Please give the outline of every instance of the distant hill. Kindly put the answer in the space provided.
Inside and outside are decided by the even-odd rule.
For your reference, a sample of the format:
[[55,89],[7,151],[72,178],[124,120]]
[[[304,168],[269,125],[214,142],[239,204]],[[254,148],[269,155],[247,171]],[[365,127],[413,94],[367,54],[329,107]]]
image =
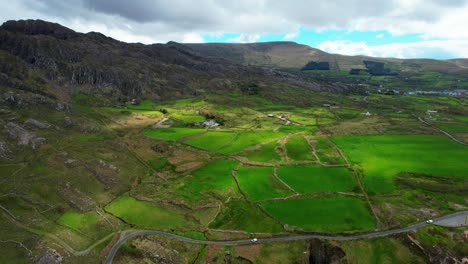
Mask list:
[[385,63],[385,67],[397,72],[406,72],[429,71],[458,75],[464,74],[468,74],[468,59],[439,60],[427,59],[406,59],[380,58],[364,56],[349,56],[336,54],[332,54],[304,45],[293,42],[267,42],[263,43],[236,44],[214,43],[190,44],[184,44],[202,56],[221,57],[231,61],[248,65],[268,66],[300,69],[310,62],[328,62],[332,71],[349,71],[352,69],[366,69],[364,61],[372,61]]

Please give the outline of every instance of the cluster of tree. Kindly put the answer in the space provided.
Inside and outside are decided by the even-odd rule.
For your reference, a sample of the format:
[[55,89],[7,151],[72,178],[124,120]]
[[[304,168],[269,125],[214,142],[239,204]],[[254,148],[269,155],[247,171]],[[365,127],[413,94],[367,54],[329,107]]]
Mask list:
[[311,61],[305,65],[301,70],[330,70],[330,66],[329,62],[319,62]]

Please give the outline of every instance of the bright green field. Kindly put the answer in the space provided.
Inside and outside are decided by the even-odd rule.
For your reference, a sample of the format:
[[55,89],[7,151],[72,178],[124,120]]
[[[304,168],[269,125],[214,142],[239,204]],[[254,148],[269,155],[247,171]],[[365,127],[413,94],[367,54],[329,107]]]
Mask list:
[[198,148],[212,151],[216,151],[217,150],[229,142],[235,137],[235,133],[230,131],[209,131],[209,132],[202,135],[189,140],[185,142],[187,144]]
[[182,182],[182,186],[180,186],[177,192],[183,196],[190,200],[197,201],[203,196],[207,194],[213,194],[213,195],[225,197],[227,192],[235,193],[237,189],[235,182],[231,174],[231,170],[235,169],[238,164],[238,161],[226,160],[219,160],[212,162],[201,168],[194,171],[191,177],[186,177]]
[[273,140],[285,135],[282,133],[265,130],[257,130],[259,131],[236,132],[231,132],[213,131],[192,139],[185,143],[198,148],[207,150],[216,151],[223,154],[228,154],[239,151],[251,146],[267,141]]
[[163,128],[159,129],[147,129],[144,131],[144,135],[147,136],[156,138],[160,138],[170,140],[179,140],[185,137],[187,137],[205,131],[204,129],[181,128],[180,128]]
[[85,213],[80,214],[80,213],[73,211],[69,211],[64,214],[58,219],[58,223],[76,230],[78,230],[82,231],[88,229],[90,225],[91,226],[96,225],[98,220],[99,220],[99,217],[96,212],[93,211]]
[[128,223],[142,227],[155,228],[176,228],[185,229],[189,227],[189,225],[186,221],[183,215],[179,213],[148,202],[140,201],[132,197],[124,195],[118,198],[105,207],[106,211],[124,220]]
[[269,167],[263,167],[243,166],[238,169],[237,176],[241,190],[246,193],[249,199],[253,201],[257,201],[280,197],[284,197],[292,194],[288,190],[278,179],[274,177],[274,173],[273,168]]
[[259,209],[247,202],[240,200],[236,200],[232,199],[229,203],[228,202],[215,219],[209,226],[209,228],[231,230],[241,230],[249,232],[255,232],[276,233],[282,231],[282,227],[264,214]]
[[288,140],[286,144],[286,148],[288,157],[293,160],[299,161],[308,160],[315,160],[314,156],[312,154],[312,149],[307,142],[304,137],[300,136],[293,136],[288,139]]
[[266,211],[276,218],[285,223],[306,230],[326,232],[340,232],[356,230],[369,230],[375,227],[373,216],[367,207],[366,202],[358,198],[342,196],[334,196],[304,199],[306,198],[288,200],[268,203],[262,205]]
[[275,149],[278,145],[278,143],[274,141],[267,144],[262,145],[260,148],[252,151],[246,152],[245,157],[252,161],[258,162],[273,163],[281,161],[281,158],[275,150]]
[[314,139],[316,140],[316,142],[315,146],[316,154],[319,159],[321,163],[328,164],[345,164],[345,161],[339,153],[331,144],[329,141],[323,138],[318,137]]
[[306,165],[302,166],[287,166],[279,167],[277,171],[278,176],[291,187],[299,193],[322,192],[351,192],[356,189],[357,186],[353,174],[347,169],[343,167],[323,167],[316,165]]
[[372,192],[390,192],[395,190],[394,176],[402,172],[410,172],[426,174],[436,176],[461,178],[468,179],[468,162],[468,148],[451,140],[444,136],[418,135],[384,135],[380,136],[345,136],[333,137],[332,139],[342,150],[351,162],[359,165],[362,169],[364,174],[363,181],[365,188]]
[[286,135],[283,133],[270,131],[268,130],[256,130],[258,131],[239,132],[232,142],[229,143],[219,150],[219,152],[224,154],[228,154],[242,150],[248,147],[256,145],[260,143],[276,139]]
[[468,124],[457,123],[453,124],[447,123],[443,123],[436,125],[440,128],[446,131],[454,133],[464,133],[468,132]]

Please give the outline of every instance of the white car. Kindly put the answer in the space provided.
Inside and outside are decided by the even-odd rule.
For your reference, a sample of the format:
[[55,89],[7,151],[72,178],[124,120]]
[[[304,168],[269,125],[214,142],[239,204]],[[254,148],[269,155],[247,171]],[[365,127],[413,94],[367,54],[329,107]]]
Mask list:
[[426,223],[431,224],[434,222],[431,218],[430,220],[427,220]]
[[254,238],[250,240],[253,244],[254,243],[258,241],[258,239],[256,238]]

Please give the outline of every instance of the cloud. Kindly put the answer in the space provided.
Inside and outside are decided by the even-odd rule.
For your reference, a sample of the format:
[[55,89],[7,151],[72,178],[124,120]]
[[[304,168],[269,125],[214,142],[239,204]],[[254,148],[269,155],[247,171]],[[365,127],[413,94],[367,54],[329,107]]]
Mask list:
[[377,57],[408,58],[434,58],[457,57],[468,57],[468,49],[465,48],[468,46],[468,40],[438,40],[424,41],[409,43],[396,43],[381,45],[368,45],[364,42],[354,42],[346,40],[340,40],[338,41],[326,41],[318,45],[318,48],[328,52],[349,55],[361,55]]
[[[173,41],[184,42],[202,42],[204,35],[221,35],[225,33],[239,34],[231,41],[242,42],[255,41],[268,34],[283,35],[288,41],[297,37],[299,28],[321,31],[332,29],[342,29],[350,31],[385,31],[394,35],[419,34],[426,40],[442,39],[451,40],[468,40],[468,31],[464,29],[468,22],[468,0],[388,0],[384,1],[366,0],[346,0],[324,1],[296,0],[292,3],[284,0],[240,0],[234,1],[212,0],[187,1],[183,0],[135,0],[131,1],[121,0],[16,0],[2,6],[0,13],[0,20],[36,18],[56,22],[81,32],[97,31],[123,41],[148,43]],[[386,40],[392,37],[386,34]]]
[[381,33],[375,36],[377,37],[375,38],[379,39],[383,39],[384,38],[384,34],[383,33]]
[[248,34],[241,34],[237,37],[236,37],[228,39],[228,42],[245,43],[252,43],[257,41],[260,37],[260,35],[256,34],[252,35]]

